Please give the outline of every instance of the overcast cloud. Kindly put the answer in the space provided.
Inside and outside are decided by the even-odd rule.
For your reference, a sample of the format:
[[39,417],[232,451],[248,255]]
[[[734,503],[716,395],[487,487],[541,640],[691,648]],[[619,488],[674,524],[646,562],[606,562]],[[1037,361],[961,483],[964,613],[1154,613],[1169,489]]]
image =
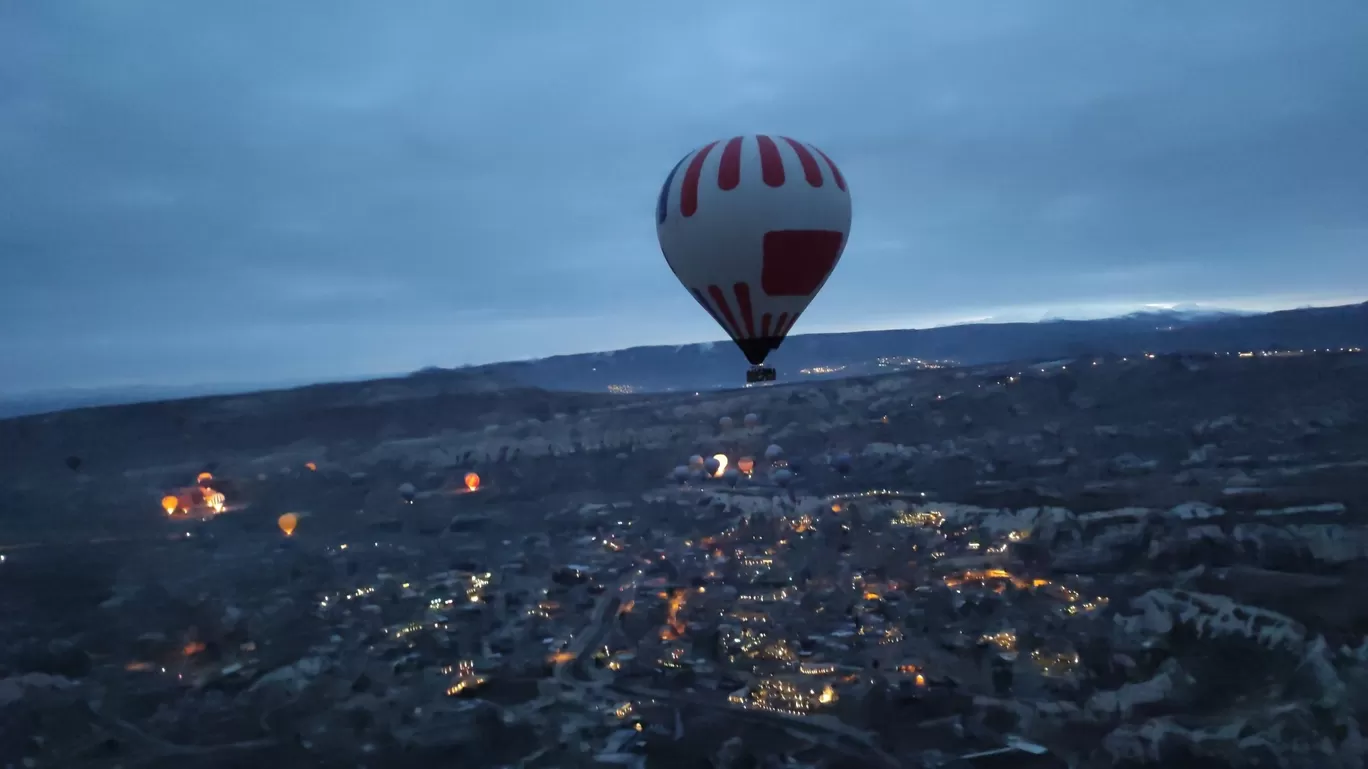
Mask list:
[[1261,308],[1362,300],[1368,287],[1368,7],[1362,0],[1149,2],[849,2],[788,0],[673,4],[623,0],[491,2],[59,1],[0,0],[0,392],[129,383],[252,382],[343,376],[720,337],[720,331],[675,281],[656,246],[652,210],[662,178],[684,152],[711,139],[749,132],[777,132],[814,142],[840,163],[855,196],[855,222],[846,257],[795,333],[1123,311],[1145,303],[1182,302]]

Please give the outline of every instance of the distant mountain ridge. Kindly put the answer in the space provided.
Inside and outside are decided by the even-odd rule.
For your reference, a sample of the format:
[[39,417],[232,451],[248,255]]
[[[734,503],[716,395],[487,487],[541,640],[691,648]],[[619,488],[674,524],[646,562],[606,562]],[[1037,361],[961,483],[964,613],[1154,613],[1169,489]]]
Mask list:
[[[1109,319],[970,324],[932,328],[801,335],[789,338],[769,359],[781,382],[818,377],[858,376],[917,365],[914,361],[974,365],[1022,360],[1051,360],[1095,355],[1357,347],[1368,347],[1368,304],[1360,304],[1255,314],[1187,307],[1147,310]],[[508,387],[534,387],[547,390],[598,392],[641,392],[741,387],[747,363],[732,343],[711,341],[686,345],[650,346],[451,369],[427,368],[403,378],[383,380],[395,387],[420,380],[453,392]],[[86,407],[247,392],[253,387],[203,385],[195,387],[153,387],[63,391],[0,399],[0,418]],[[260,389],[282,389],[303,383],[277,383]]]
[[[766,362],[777,370],[780,382],[816,376],[856,376],[891,370],[903,359],[973,365],[1022,360],[1051,360],[1095,355],[1353,347],[1368,344],[1368,303],[1255,314],[1160,309],[1100,320],[1055,320],[1046,322],[984,323],[917,329],[791,336]],[[613,352],[558,356],[532,361],[492,364],[503,376],[524,385],[556,390],[603,391],[612,386],[648,391],[741,387],[747,363],[733,344],[637,347]]]

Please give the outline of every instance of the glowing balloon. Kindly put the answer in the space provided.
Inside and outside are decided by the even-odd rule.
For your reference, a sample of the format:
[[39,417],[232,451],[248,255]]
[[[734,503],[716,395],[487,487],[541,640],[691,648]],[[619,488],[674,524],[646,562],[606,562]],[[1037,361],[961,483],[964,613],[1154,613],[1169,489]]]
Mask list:
[[278,519],[278,527],[287,537],[292,535],[297,526],[298,520],[298,516],[293,513],[287,513],[282,515]]
[[851,224],[851,200],[845,180],[833,162],[817,148],[785,137],[746,136],[715,142],[687,154],[668,175],[658,197],[656,215],[658,239],[667,263],[683,285],[731,337],[752,365],[759,366],[780,344],[832,272],[845,248]]
[[717,468],[709,473],[714,477],[720,477],[727,468],[729,463],[728,457],[725,454],[719,453],[710,458],[717,463]]
[[479,489],[481,482],[480,476],[473,472],[465,474],[464,482],[468,490],[471,492],[477,491]]
[[161,505],[167,514],[172,516],[179,507],[179,501],[177,497],[173,495],[167,495],[162,498]]
[[316,471],[317,467],[316,463],[312,462],[305,462],[305,468],[311,471]]
[[197,484],[202,485],[210,483],[213,479],[213,475],[208,472],[200,472],[196,479]]
[[750,457],[741,457],[738,461],[736,466],[740,472],[748,476],[752,473],[754,466],[754,459]]

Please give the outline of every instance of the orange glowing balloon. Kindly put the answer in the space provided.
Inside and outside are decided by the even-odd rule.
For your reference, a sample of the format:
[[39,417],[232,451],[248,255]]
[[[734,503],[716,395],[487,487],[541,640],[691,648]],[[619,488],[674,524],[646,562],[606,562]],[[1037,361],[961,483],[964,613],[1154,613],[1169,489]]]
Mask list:
[[305,465],[306,468],[311,471],[317,471],[317,465],[313,462],[306,462]]
[[750,457],[743,457],[737,461],[737,467],[739,471],[747,475],[751,474],[754,467],[754,460]]
[[161,505],[168,515],[174,514],[179,505],[179,501],[177,497],[173,495],[167,495],[162,498]]
[[480,487],[481,480],[479,475],[473,472],[465,474],[464,480],[465,484],[469,491],[474,492]]
[[287,537],[292,535],[298,523],[298,516],[293,513],[287,513],[282,515],[278,519],[278,525],[281,530]]
[[213,479],[213,475],[208,472],[201,472],[197,477],[197,484],[205,484],[211,482]]

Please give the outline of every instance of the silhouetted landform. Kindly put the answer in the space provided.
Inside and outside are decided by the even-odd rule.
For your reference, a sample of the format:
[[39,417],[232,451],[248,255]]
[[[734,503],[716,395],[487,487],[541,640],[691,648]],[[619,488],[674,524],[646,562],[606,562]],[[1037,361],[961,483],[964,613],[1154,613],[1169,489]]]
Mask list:
[[[767,362],[778,370],[780,381],[849,377],[945,365],[974,365],[1012,361],[1187,352],[1320,349],[1361,346],[1368,342],[1368,303],[1324,308],[1307,308],[1252,315],[1182,309],[1138,313],[1102,320],[970,324],[934,328],[791,336]],[[510,387],[531,387],[559,391],[659,392],[735,388],[743,384],[747,361],[729,340],[677,346],[651,346],[450,369],[431,367],[409,375],[460,391]],[[229,394],[296,386],[278,382],[256,386],[211,385],[78,390],[0,398],[0,418],[81,408]]]
[[[789,338],[767,361],[777,370],[781,381],[809,378],[858,376],[941,363],[973,365],[1021,360],[1045,360],[1093,356],[1265,350],[1290,350],[1362,346],[1368,339],[1368,303],[1335,307],[1298,309],[1255,315],[1218,314],[1213,316],[1185,311],[1142,312],[1116,318],[1084,321],[1055,320],[1035,323],[970,324],[927,329],[803,335]],[[748,363],[729,341],[681,346],[636,347],[616,352],[561,356],[489,367],[524,385],[559,390],[601,391],[617,385],[641,392],[739,387]]]

